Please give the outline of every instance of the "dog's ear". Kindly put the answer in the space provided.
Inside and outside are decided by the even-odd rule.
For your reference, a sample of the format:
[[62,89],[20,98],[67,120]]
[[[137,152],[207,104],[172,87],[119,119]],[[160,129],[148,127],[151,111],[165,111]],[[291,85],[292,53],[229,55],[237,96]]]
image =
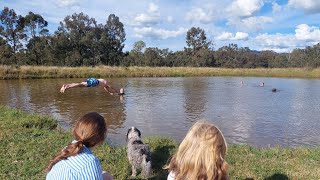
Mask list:
[[126,141],[128,141],[128,136],[131,130],[131,129],[132,128],[128,129],[126,137]]
[[141,133],[139,129],[135,128],[134,129],[137,133],[138,131],[138,136],[141,137]]

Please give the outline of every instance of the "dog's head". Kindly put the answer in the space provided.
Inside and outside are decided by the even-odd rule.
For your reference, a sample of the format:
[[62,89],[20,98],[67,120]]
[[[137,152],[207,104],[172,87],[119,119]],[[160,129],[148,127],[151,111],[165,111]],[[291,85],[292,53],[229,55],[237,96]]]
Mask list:
[[132,127],[129,129],[128,130],[126,138],[127,142],[129,140],[136,140],[141,139],[141,133],[136,127]]

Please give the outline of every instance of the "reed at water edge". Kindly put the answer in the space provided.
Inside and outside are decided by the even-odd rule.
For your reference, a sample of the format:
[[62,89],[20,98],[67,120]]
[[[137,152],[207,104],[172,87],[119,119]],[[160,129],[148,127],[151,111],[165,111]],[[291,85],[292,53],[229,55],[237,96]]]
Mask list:
[[320,69],[296,68],[268,68],[246,69],[240,69],[238,68],[234,69],[222,68],[200,67],[115,67],[107,66],[85,67],[67,67],[45,66],[0,66],[0,79],[18,79],[41,78],[80,78],[95,77],[99,78],[122,77],[179,77],[202,76],[235,76],[268,77],[304,78],[320,78]]

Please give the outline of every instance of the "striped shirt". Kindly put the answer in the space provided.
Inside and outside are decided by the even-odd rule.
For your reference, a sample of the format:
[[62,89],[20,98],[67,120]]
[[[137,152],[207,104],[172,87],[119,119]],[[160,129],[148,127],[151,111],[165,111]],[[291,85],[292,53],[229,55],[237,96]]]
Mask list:
[[75,156],[71,156],[66,159],[67,160],[62,160],[56,163],[48,173],[46,176],[46,180],[81,180],[101,180],[103,179],[102,174],[102,170],[99,161],[92,153],[89,148],[88,148],[84,146],[82,152]]

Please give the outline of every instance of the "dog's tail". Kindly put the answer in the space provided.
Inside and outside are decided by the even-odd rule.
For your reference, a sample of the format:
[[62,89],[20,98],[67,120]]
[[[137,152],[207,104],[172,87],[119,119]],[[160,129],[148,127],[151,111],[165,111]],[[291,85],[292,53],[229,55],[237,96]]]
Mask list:
[[150,176],[151,172],[151,167],[152,169],[151,162],[151,154],[149,148],[148,144],[147,146],[146,144],[145,147],[143,150],[143,155],[142,153],[143,159],[142,164],[143,162],[142,171],[143,175],[146,177]]

